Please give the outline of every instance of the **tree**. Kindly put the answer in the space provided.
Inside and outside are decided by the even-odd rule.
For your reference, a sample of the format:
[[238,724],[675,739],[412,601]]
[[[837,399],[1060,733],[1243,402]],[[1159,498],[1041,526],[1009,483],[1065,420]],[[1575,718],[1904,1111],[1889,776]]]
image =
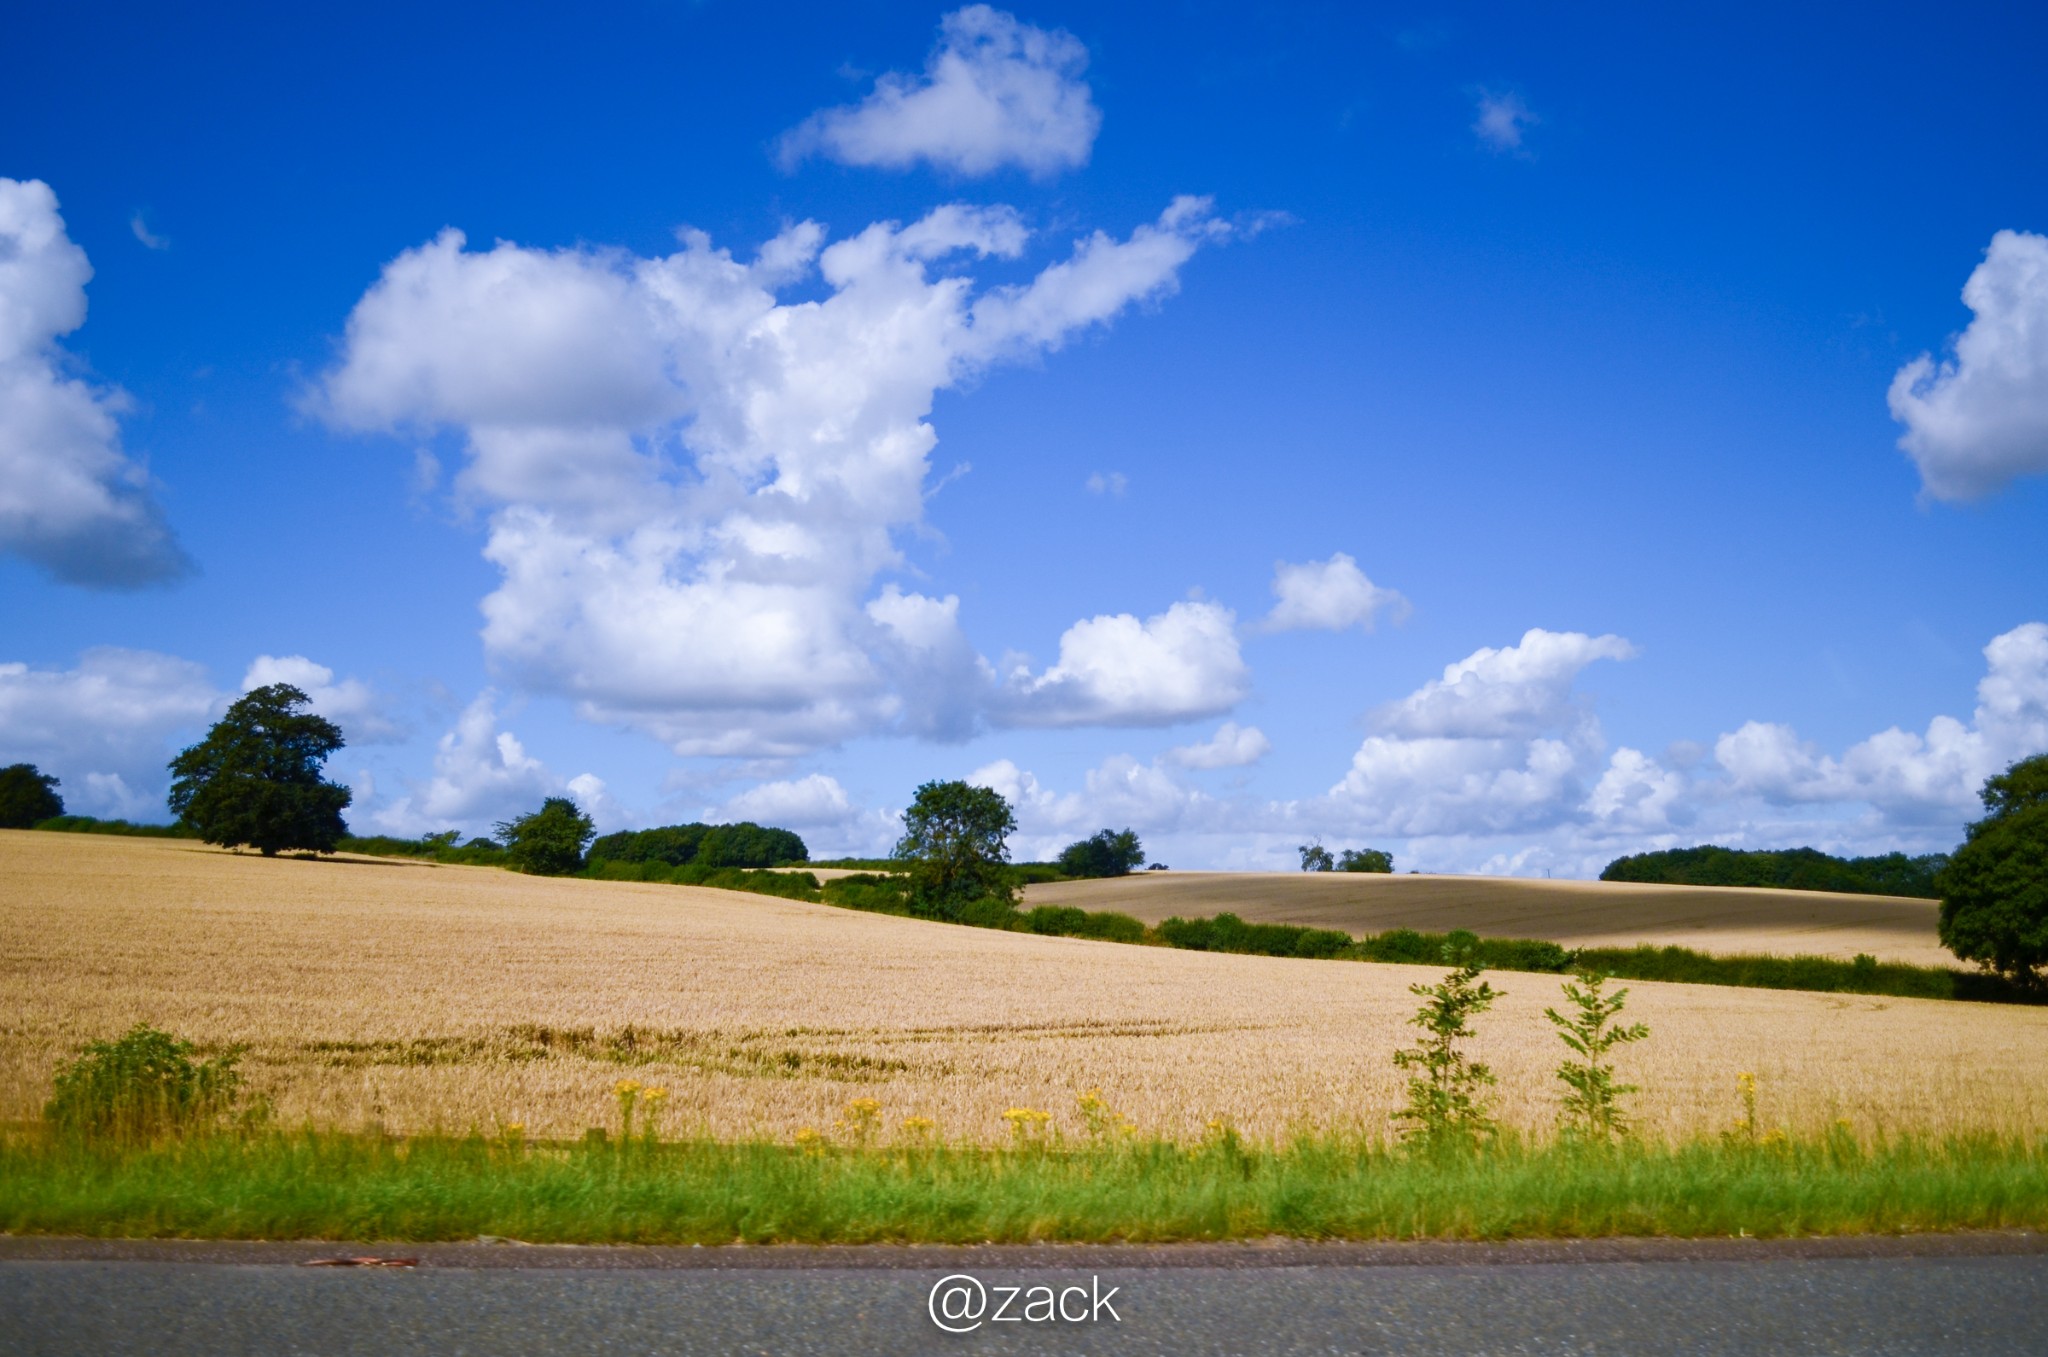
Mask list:
[[1327,872],[1335,869],[1335,860],[1330,851],[1319,843],[1312,843],[1298,846],[1302,872]]
[[1337,861],[1336,870],[1347,872],[1378,873],[1393,873],[1393,855],[1380,849],[1344,849]]
[[911,912],[927,917],[960,921],[966,915],[1000,914],[1015,910],[1017,895],[1008,864],[1007,836],[1017,828],[1013,810],[999,792],[959,781],[933,781],[918,787],[912,806],[904,812],[905,831],[892,856],[907,863]]
[[1938,937],[1956,955],[2024,985],[2041,987],[2048,964],[2048,753],[2015,763],[2004,773],[1988,778],[1980,794],[1989,814],[1968,827],[1965,840],[1936,879],[1942,901],[1938,918]]
[[55,790],[59,783],[58,778],[43,774],[32,764],[18,763],[0,769],[0,828],[19,829],[33,827],[36,823],[64,814],[63,801]]
[[1075,842],[1062,851],[1057,860],[1059,872],[1071,877],[1101,878],[1127,875],[1143,864],[1145,855],[1138,836],[1129,828],[1119,832],[1105,828],[1089,838]]
[[584,866],[584,850],[594,836],[595,826],[574,801],[563,797],[547,797],[539,810],[496,825],[497,834],[506,847],[508,865],[521,872],[540,875],[570,875]]
[[1597,972],[1586,976],[1581,984],[1563,982],[1563,993],[1576,1009],[1569,1018],[1548,1007],[1543,1014],[1557,1028],[1564,1045],[1579,1059],[1568,1058],[1558,1067],[1557,1076],[1566,1087],[1560,1117],[1569,1135],[1587,1142],[1605,1144],[1629,1128],[1621,1103],[1622,1096],[1638,1091],[1636,1086],[1616,1083],[1609,1055],[1616,1047],[1645,1039],[1650,1031],[1644,1023],[1620,1025],[1613,1022],[1625,1006],[1628,991],[1625,987],[1609,995],[1602,991],[1608,977]]
[[282,850],[333,851],[347,832],[341,813],[351,802],[351,790],[322,779],[323,760],[346,744],[335,724],[309,711],[310,698],[289,683],[256,688],[232,704],[203,741],[181,752],[169,765],[174,777],[168,797],[170,809],[208,842],[224,846],[252,845],[268,857]]
[[1405,1124],[1400,1131],[1407,1142],[1432,1150],[1472,1147],[1494,1130],[1494,1122],[1484,1100],[1484,1089],[1497,1082],[1488,1065],[1468,1059],[1459,1043],[1474,1035],[1469,1019],[1487,1010],[1501,994],[1479,978],[1484,968],[1466,950],[1446,946],[1444,959],[1454,967],[1437,985],[1410,984],[1409,990],[1425,1001],[1409,1023],[1424,1032],[1416,1047],[1395,1051],[1394,1065],[1412,1072],[1407,1081],[1407,1103],[1394,1117]]

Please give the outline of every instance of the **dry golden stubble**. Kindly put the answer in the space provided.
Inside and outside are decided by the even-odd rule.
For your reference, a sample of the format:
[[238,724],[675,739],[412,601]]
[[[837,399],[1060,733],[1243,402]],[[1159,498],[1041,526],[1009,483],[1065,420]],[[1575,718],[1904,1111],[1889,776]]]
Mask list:
[[[1062,1134],[1081,1135],[1078,1099],[1093,1088],[1142,1128],[1192,1139],[1219,1113],[1252,1138],[1308,1128],[1383,1130],[1402,1092],[1390,1053],[1409,1038],[1410,982],[1435,978],[1435,969],[1213,955],[953,927],[700,888],[528,878],[500,871],[381,860],[305,861],[228,854],[192,843],[0,831],[0,1118],[36,1116],[55,1065],[82,1044],[145,1020],[211,1047],[246,1043],[245,1070],[285,1123],[461,1131],[521,1122],[530,1137],[567,1137],[615,1118],[613,1086],[623,1076],[672,1091],[663,1125],[729,1136],[831,1126],[853,1098],[876,1098],[885,1127],[926,1116],[946,1139],[1007,1140],[1006,1109],[1050,1109]],[[2048,1126],[2048,1009],[1635,983],[1628,1012],[1654,1033],[1620,1058],[1643,1130],[1670,1138],[1722,1130],[1739,1114],[1736,1073],[1757,1073],[1762,1121],[1811,1131],[1845,1117],[1862,1130],[2033,1130]],[[1529,1131],[1554,1119],[1560,1049],[1540,1010],[1558,1002],[1558,976],[1493,973],[1506,998],[1481,1020],[1476,1054],[1498,1070],[1501,1120]]]

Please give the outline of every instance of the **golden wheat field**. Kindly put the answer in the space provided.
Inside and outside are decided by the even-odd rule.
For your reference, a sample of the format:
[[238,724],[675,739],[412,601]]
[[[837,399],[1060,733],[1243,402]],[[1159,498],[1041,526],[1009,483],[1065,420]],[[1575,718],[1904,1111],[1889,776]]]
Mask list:
[[1484,936],[1545,939],[1569,946],[1679,945],[1710,953],[1814,954],[1848,960],[1861,951],[1885,961],[1937,966],[1957,964],[1936,938],[1937,902],[1922,899],[1747,888],[1669,886],[1615,882],[1348,873],[1246,873],[1154,872],[1119,878],[1032,885],[1026,903],[1124,911],[1152,924],[1176,914],[1186,918],[1232,911],[1248,921],[1290,923],[1343,930],[1358,936],[1399,928],[1438,932],[1465,929]]
[[[0,831],[0,1118],[36,1116],[54,1065],[81,1044],[145,1020],[207,1045],[246,1044],[245,1071],[287,1124],[455,1130],[521,1122],[533,1136],[568,1136],[606,1120],[622,1074],[672,1090],[667,1124],[730,1136],[826,1129],[849,1098],[878,1098],[888,1122],[925,1115],[949,1138],[997,1140],[1009,1106],[1047,1108],[1071,1131],[1077,1097],[1092,1086],[1146,1130],[1189,1136],[1217,1114],[1262,1138],[1297,1128],[1382,1129],[1400,1091],[1390,1058],[1415,1003],[1404,987],[1437,974],[1421,968],[1215,955],[968,929],[699,888],[530,878],[496,870],[372,860],[263,860],[185,843]],[[1757,1074],[1762,1120],[1806,1130],[1841,1117],[1868,1129],[2048,1128],[2048,1009],[1647,984],[1634,985],[1630,1008],[1654,1033],[1623,1058],[1647,1130],[1674,1137],[1726,1127],[1735,1114],[1737,1072]],[[1490,977],[1508,996],[1481,1020],[1480,1054],[1498,1069],[1503,1119],[1531,1130],[1550,1123],[1558,1045],[1540,1011],[1558,1000],[1558,977],[1503,973]]]

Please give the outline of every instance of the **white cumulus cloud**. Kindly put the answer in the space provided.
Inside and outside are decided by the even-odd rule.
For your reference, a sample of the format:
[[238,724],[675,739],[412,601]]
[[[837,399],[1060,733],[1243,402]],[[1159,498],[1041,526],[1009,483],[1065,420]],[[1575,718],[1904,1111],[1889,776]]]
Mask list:
[[1257,762],[1271,750],[1271,741],[1255,726],[1240,726],[1234,722],[1224,722],[1209,740],[1170,749],[1162,758],[1164,762],[1185,768],[1212,769],[1248,766]]
[[840,826],[858,814],[841,784],[829,775],[813,773],[801,778],[760,783],[727,800],[718,815],[726,823],[749,820],[766,825],[786,827]]
[[123,395],[68,375],[69,361],[56,340],[84,325],[90,266],[83,250],[68,238],[55,195],[45,182],[0,179],[0,548],[32,561],[63,582],[94,587],[128,588],[175,578],[191,568],[151,494],[148,473],[122,451],[117,417],[127,405]]
[[1328,794],[1333,805],[1375,831],[1405,835],[1484,834],[1553,826],[1581,813],[1585,780],[1605,750],[1595,718],[1573,700],[1573,688],[1584,668],[1600,659],[1628,660],[1637,652],[1624,638],[1533,628],[1515,646],[1479,649],[1406,697],[1382,707],[1373,717],[1379,730],[1362,742],[1345,777]]
[[[928,598],[876,580],[900,564],[895,535],[921,526],[935,433],[928,419],[935,394],[998,362],[1029,358],[1176,286],[1179,269],[1201,244],[1229,234],[1203,200],[1183,198],[1121,240],[1097,231],[1027,282],[977,289],[962,260],[1021,255],[1029,234],[1011,209],[946,205],[907,225],[884,221],[832,243],[815,223],[794,224],[745,261],[686,231],[677,253],[650,259],[607,250],[470,249],[453,230],[392,260],[349,317],[342,357],[308,402],[341,428],[400,432],[458,428],[468,444],[458,489],[490,512],[486,552],[503,581],[484,602],[486,655],[499,674],[528,690],[571,698],[586,718],[645,729],[683,755],[792,756],[860,734],[893,731],[957,739],[984,717],[997,691],[991,671],[959,633],[956,598]],[[1075,720],[1214,706],[1210,696],[1123,694]],[[817,278],[824,293],[784,302],[777,291]]]
[[1087,163],[1102,118],[1082,77],[1087,63],[1087,48],[1068,32],[1036,28],[990,6],[976,4],[946,15],[922,77],[889,72],[878,80],[872,93],[859,104],[822,111],[783,137],[779,151],[785,167],[816,153],[847,165],[905,169],[921,161],[962,175],[981,175],[1012,164],[1039,178]]
[[1025,726],[1118,725],[1164,725],[1221,713],[1244,698],[1250,675],[1241,657],[1232,610],[1211,602],[1184,601],[1142,621],[1132,614],[1105,615],[1077,622],[1061,636],[1058,661],[1041,674],[1013,672],[1005,688],[1001,713],[1006,723]]
[[1751,721],[1715,741],[1714,757],[1733,790],[1775,804],[1866,802],[1890,822],[1906,824],[1953,821],[1970,815],[1978,806],[1978,792],[1984,780],[2019,759],[2048,750],[2048,625],[2033,621],[1995,637],[1984,649],[1988,669],[1977,690],[1978,702],[1970,722],[1938,714],[1921,734],[1893,727],[1857,743],[1837,758],[1826,754],[1782,723]]
[[559,777],[528,752],[514,733],[500,728],[495,692],[479,693],[437,743],[431,778],[411,784],[405,794],[375,809],[355,809],[381,832],[410,836],[455,827],[474,833],[488,832],[492,824],[536,809],[547,796],[569,794],[600,823],[615,819],[601,780],[586,773],[569,780]]
[[2019,476],[2048,473],[2048,236],[2004,229],[1994,235],[1983,262],[1970,274],[1961,295],[1975,317],[1954,343],[1952,356],[1939,362],[1925,353],[1898,371],[1888,391],[1889,411],[1907,429],[1898,444],[1917,463],[1926,493],[1944,500],[1970,500],[1992,494]]
[[1276,562],[1272,590],[1278,601],[1261,625],[1267,631],[1318,629],[1337,631],[1356,626],[1370,631],[1382,610],[1398,618],[1408,610],[1407,600],[1397,591],[1374,585],[1348,553],[1336,552],[1327,560],[1298,563]]
[[37,669],[23,663],[0,663],[0,764],[29,761],[60,780],[67,811],[116,818],[165,819],[166,765],[182,736],[197,738],[222,697],[201,665],[162,653],[105,647],[87,650],[71,670]]

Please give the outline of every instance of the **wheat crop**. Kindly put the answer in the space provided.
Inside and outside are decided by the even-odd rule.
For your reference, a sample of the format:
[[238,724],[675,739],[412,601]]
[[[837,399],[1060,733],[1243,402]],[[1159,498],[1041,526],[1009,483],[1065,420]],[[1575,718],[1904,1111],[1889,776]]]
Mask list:
[[[831,1127],[855,1098],[875,1098],[884,1127],[927,1117],[946,1140],[1006,1141],[1012,1108],[1051,1111],[1054,1134],[1081,1135],[1080,1100],[1090,1089],[1145,1131],[1196,1139],[1217,1116],[1257,1139],[1301,1129],[1382,1131],[1401,1095],[1390,1052],[1411,1039],[1409,983],[1437,976],[1427,968],[1218,955],[964,928],[702,888],[523,877],[503,871],[399,861],[261,859],[174,840],[132,840],[0,831],[0,1118],[35,1117],[56,1064],[82,1044],[145,1020],[213,1048],[245,1044],[244,1070],[286,1125],[460,1131],[520,1124],[529,1137],[565,1137],[615,1120],[618,1079],[669,1090],[664,1125],[731,1136]],[[2048,1128],[2048,1009],[1640,983],[1628,1009],[1654,1032],[1621,1059],[1645,1131],[1674,1138],[1725,1128],[1738,1114],[1737,1073],[1755,1074],[1762,1122],[1806,1131],[1846,1118],[1862,1131]],[[1508,996],[1482,1020],[1477,1055],[1495,1066],[1504,1123],[1539,1130],[1555,1118],[1558,1045],[1540,1011],[1559,1002],[1559,977],[1497,972],[1489,978]]]

